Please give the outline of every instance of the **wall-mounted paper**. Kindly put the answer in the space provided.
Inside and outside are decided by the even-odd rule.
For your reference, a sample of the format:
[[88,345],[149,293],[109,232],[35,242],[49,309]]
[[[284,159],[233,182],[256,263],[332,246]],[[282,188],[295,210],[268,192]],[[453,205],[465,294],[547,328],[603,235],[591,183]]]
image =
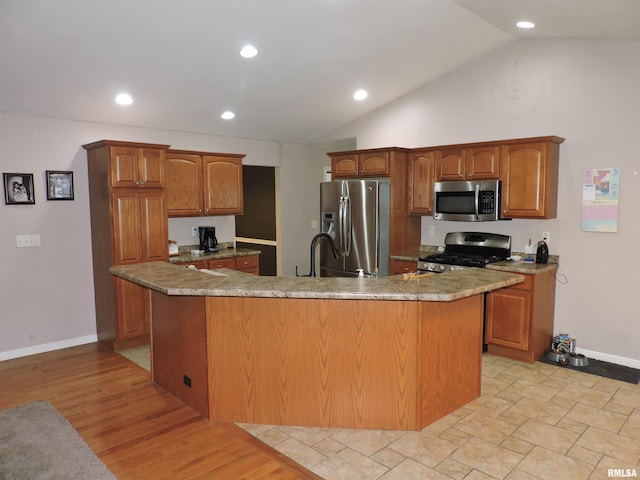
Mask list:
[[617,232],[618,220],[619,185],[620,181],[620,169],[616,167],[610,167],[606,168],[601,168],[589,169],[585,171],[583,183],[582,206],[582,218],[581,227],[583,231],[608,232]]

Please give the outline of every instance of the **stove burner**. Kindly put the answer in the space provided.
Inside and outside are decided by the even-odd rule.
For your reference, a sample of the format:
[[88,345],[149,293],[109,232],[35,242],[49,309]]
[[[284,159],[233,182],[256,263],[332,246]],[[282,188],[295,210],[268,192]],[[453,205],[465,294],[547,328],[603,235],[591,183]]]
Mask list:
[[488,264],[504,260],[510,256],[511,250],[511,237],[497,234],[493,234],[470,232],[458,232],[456,233],[448,233],[445,238],[445,248],[443,253],[435,254],[420,258],[417,267],[419,271],[438,272],[444,272],[468,267],[483,268]]
[[418,260],[425,262],[472,267],[480,268],[484,268],[487,264],[504,260],[504,257],[494,256],[472,255],[449,254],[446,253],[442,254],[436,254],[421,258]]

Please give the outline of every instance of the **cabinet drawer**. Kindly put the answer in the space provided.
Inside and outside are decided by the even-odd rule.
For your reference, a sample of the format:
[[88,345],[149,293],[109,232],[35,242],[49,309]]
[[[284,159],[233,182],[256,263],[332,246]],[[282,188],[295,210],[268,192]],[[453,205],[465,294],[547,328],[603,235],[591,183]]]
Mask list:
[[197,269],[206,269],[208,268],[207,261],[205,260],[201,260],[199,261],[185,262],[175,263],[175,265],[177,265],[187,267],[191,265],[192,265]]
[[235,263],[236,269],[240,270],[251,269],[257,267],[259,263],[259,259],[257,255],[246,256],[236,257]]
[[533,277],[534,276],[530,275],[523,274],[524,278],[524,282],[519,284],[513,285],[509,287],[508,288],[520,290],[525,291],[531,291],[533,286]]
[[209,269],[226,268],[231,269],[235,269],[235,262],[234,258],[223,258],[219,259],[213,259],[209,260],[208,267]]

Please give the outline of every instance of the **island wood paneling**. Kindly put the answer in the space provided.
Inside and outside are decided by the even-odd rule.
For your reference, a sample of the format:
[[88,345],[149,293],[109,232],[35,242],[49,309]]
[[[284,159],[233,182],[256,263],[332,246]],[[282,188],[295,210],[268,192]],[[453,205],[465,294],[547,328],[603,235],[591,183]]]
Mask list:
[[420,353],[423,357],[417,362],[420,366],[420,425],[425,426],[455,410],[463,405],[480,396],[483,316],[484,312],[484,295],[477,295],[452,302],[420,302],[419,318],[420,328]]
[[206,297],[207,310],[210,419],[220,421],[329,427],[418,430],[480,395],[480,378],[483,295],[452,302],[432,302],[216,297]]
[[[208,402],[208,375],[205,317],[205,304],[204,297],[170,297],[152,290],[152,330],[151,334],[152,380],[189,405],[205,417],[209,417]],[[185,384],[185,375],[190,380],[190,385]]]

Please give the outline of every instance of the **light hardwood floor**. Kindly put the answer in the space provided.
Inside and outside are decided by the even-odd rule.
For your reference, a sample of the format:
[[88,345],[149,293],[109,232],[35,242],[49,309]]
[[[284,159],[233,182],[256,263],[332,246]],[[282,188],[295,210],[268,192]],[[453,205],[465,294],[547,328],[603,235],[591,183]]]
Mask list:
[[118,479],[245,479],[316,479],[320,478],[264,444],[233,424],[211,423],[162,389],[150,383],[150,374],[126,359],[96,344],[92,344],[0,362],[0,410],[38,400],[48,400],[76,429],[92,449]]

